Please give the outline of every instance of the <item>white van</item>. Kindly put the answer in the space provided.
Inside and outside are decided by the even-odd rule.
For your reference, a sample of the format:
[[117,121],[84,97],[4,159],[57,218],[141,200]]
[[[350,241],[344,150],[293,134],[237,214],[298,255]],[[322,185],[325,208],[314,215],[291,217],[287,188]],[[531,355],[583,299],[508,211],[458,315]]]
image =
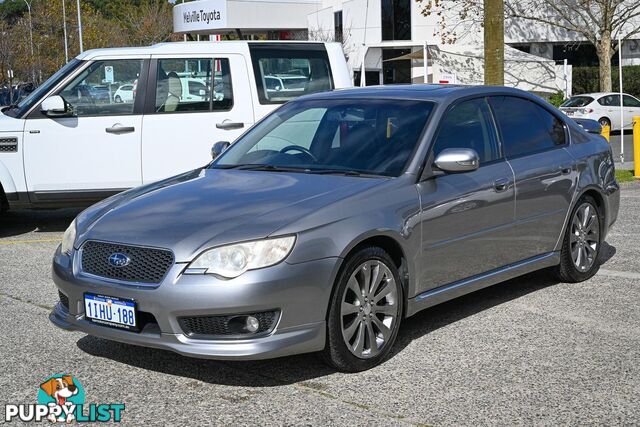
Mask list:
[[[199,42],[163,43],[148,47],[89,50],[67,64],[16,106],[5,108],[0,115],[0,208],[81,206],[90,204],[120,191],[164,178],[205,165],[209,161],[212,144],[218,140],[233,141],[258,120],[287,100],[304,94],[353,86],[340,44],[305,42]],[[286,83],[277,87],[269,83],[275,78]],[[131,94],[125,101],[123,85]]]

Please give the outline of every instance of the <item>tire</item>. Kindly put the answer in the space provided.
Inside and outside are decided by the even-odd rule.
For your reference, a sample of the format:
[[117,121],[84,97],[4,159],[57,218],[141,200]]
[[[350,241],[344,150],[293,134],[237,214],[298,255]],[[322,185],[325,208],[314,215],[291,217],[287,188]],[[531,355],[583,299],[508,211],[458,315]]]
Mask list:
[[[602,226],[604,219],[594,199],[590,196],[583,196],[577,202],[571,213],[563,241],[560,257],[560,263],[555,269],[555,273],[558,279],[563,282],[575,283],[587,280],[596,274],[600,266],[599,262],[602,240]],[[586,213],[587,219],[584,219]],[[580,252],[579,256],[576,251]]]
[[397,337],[403,313],[404,301],[403,290],[397,268],[390,256],[381,248],[372,246],[361,249],[347,259],[338,276],[330,303],[327,324],[327,342],[322,355],[326,362],[338,370],[345,372],[357,372],[369,369],[381,363],[388,355]]
[[114,101],[117,103],[121,103],[123,102],[120,96],[118,95],[116,95]]
[[604,117],[603,117],[598,120],[599,124],[603,127],[605,126],[609,126],[609,129],[612,130],[611,127],[611,122],[608,118]]

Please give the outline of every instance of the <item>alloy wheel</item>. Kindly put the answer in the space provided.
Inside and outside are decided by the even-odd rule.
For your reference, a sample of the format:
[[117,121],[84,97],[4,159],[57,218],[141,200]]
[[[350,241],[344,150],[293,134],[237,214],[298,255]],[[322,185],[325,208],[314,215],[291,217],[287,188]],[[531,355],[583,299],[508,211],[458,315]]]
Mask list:
[[593,205],[589,203],[583,203],[576,211],[573,217],[571,225],[570,244],[571,255],[575,266],[581,272],[588,271],[593,265],[597,259],[600,231],[600,226],[597,212]]
[[345,343],[349,349],[356,357],[365,359],[378,355],[391,338],[398,316],[398,294],[396,282],[389,268],[382,262],[378,260],[370,260],[361,264],[350,276],[342,298],[340,313],[342,334]]

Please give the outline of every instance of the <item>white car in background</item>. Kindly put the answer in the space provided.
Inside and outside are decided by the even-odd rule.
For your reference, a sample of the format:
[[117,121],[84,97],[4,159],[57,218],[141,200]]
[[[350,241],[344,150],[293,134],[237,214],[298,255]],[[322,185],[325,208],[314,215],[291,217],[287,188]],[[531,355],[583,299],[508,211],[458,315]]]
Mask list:
[[135,86],[132,82],[131,84],[126,84],[119,87],[116,91],[114,95],[114,102],[119,103],[132,103],[134,100],[134,92]]
[[[612,92],[605,92],[601,93],[592,93],[573,96],[562,103],[559,109],[572,118],[580,118],[596,120],[603,126],[608,125],[613,130],[620,130],[622,126],[620,122],[620,94]],[[640,101],[635,97],[628,94],[623,94],[623,100],[622,105],[623,113],[624,129],[633,129],[633,116],[640,116]]]

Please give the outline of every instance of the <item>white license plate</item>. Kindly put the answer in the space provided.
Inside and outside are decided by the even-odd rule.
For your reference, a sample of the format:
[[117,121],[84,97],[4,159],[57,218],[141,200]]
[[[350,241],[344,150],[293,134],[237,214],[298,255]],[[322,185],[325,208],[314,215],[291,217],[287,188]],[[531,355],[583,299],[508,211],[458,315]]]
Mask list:
[[85,317],[93,322],[125,329],[132,330],[136,330],[136,303],[132,300],[100,295],[84,293]]

